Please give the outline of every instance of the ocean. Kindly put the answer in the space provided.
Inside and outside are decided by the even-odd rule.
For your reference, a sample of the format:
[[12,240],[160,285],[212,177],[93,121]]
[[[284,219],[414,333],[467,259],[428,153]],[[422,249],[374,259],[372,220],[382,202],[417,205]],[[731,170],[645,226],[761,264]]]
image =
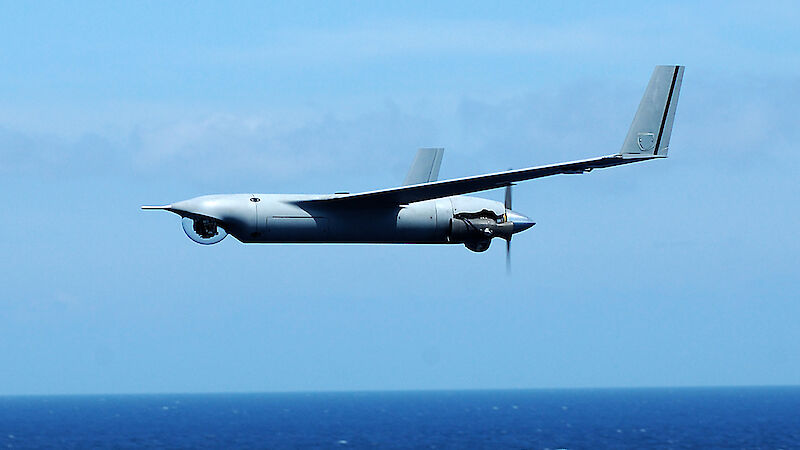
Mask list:
[[767,388],[690,388],[457,391],[316,393],[210,394],[0,397],[0,448],[228,448],[497,448],[520,449],[692,449],[800,449],[800,387],[771,387]]

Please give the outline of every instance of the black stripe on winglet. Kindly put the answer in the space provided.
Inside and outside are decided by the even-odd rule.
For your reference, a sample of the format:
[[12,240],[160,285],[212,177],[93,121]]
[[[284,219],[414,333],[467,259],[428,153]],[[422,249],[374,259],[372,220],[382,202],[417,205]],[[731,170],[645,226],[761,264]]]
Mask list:
[[671,85],[663,115],[657,140],[655,148],[654,155],[657,155],[660,148],[660,144],[668,114],[675,85],[678,73],[680,66],[675,66],[672,80]]

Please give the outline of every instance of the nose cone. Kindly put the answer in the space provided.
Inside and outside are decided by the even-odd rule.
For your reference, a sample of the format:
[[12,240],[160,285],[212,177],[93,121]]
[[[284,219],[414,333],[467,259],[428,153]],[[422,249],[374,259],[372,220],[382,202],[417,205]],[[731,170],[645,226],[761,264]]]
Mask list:
[[237,199],[241,203],[240,195],[207,195],[177,202],[170,205],[170,210],[179,214],[185,213],[201,215],[223,220],[237,207]]
[[507,210],[506,214],[507,220],[513,224],[513,233],[521,232],[535,225],[534,221],[528,217],[524,215],[511,210]]

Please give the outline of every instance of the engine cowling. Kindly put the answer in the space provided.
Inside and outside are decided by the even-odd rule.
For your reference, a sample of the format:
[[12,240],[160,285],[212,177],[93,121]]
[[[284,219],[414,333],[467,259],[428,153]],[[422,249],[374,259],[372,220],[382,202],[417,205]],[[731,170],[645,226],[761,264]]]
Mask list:
[[471,217],[464,215],[457,215],[450,220],[450,233],[449,235],[451,242],[455,242],[464,243],[469,250],[476,252],[482,252],[488,250],[493,238],[498,237],[505,239],[509,238],[513,232],[513,224],[506,222],[499,222],[497,218],[484,216]]

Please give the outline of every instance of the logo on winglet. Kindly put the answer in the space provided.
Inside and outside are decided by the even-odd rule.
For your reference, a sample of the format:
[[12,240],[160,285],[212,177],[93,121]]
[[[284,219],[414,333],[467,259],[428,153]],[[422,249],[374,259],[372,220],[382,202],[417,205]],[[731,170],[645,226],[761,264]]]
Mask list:
[[655,138],[654,133],[639,133],[637,139],[638,147],[643,151],[648,152],[653,150],[655,146]]

